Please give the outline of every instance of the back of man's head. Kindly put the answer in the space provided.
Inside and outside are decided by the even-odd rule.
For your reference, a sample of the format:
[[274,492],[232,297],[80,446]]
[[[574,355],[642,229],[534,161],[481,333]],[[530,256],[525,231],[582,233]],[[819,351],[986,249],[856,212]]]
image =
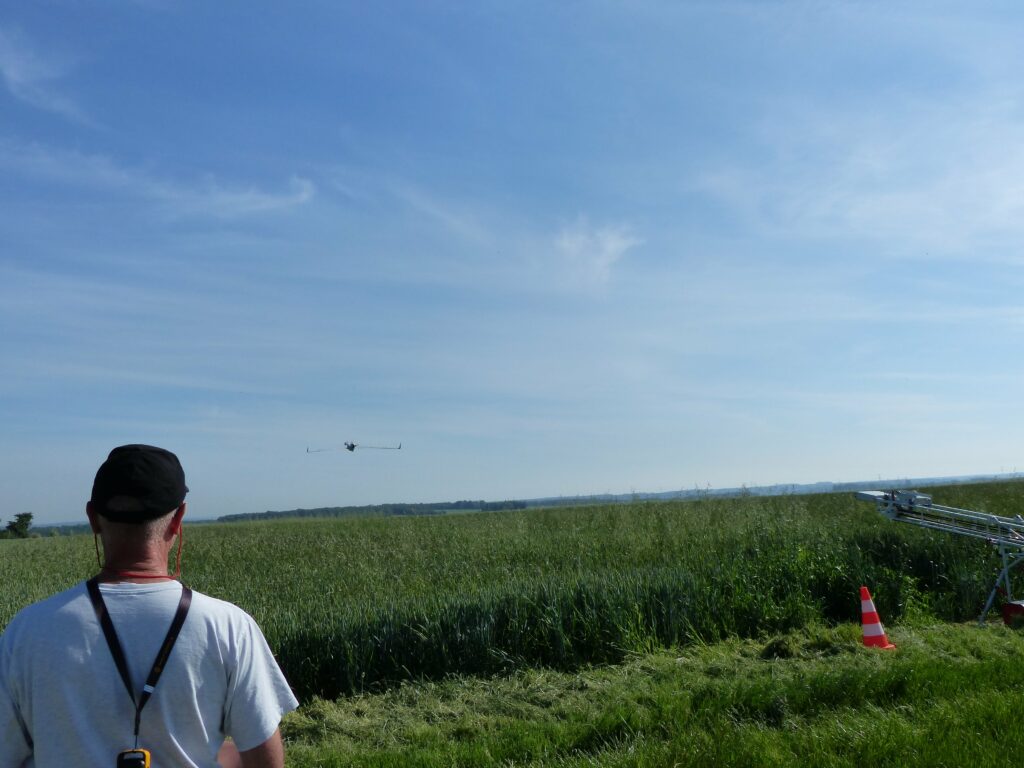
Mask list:
[[112,522],[141,524],[163,516],[181,506],[188,491],[183,470],[177,457],[165,449],[147,445],[133,444],[114,448],[96,473],[90,503],[94,511]]

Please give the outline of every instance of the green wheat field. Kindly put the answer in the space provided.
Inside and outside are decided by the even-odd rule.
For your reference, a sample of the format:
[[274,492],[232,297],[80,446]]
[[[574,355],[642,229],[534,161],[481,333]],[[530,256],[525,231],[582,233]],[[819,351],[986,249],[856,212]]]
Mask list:
[[[183,579],[197,590],[237,603],[257,619],[303,706],[283,723],[291,766],[685,766],[1006,765],[1024,746],[1019,699],[1024,688],[1024,638],[993,617],[983,628],[976,621],[1000,566],[996,551],[983,542],[889,522],[850,494],[624,504],[424,517],[275,521],[187,526]],[[0,628],[21,607],[89,576],[97,569],[91,535],[0,541]],[[1024,510],[1024,482],[934,488],[935,502],[1011,516]],[[869,586],[896,651],[865,650],[860,643],[860,585]]]

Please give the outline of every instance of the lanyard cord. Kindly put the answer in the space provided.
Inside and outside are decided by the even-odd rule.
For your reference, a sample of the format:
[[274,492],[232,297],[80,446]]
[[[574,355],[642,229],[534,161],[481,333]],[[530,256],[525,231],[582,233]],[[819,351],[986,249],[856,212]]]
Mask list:
[[191,603],[192,593],[188,587],[183,585],[181,597],[173,620],[157,656],[138,700],[137,701],[132,687],[126,659],[100,591],[97,577],[86,582],[89,595],[120,676],[135,707],[134,731],[135,747],[137,749],[142,709],[148,701],[162,672],[187,615]]

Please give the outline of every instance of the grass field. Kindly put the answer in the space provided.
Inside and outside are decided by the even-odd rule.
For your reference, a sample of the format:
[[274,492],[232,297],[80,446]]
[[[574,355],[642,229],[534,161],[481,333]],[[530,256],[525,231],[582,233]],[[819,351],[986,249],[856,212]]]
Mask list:
[[[433,697],[446,686],[521,685],[534,674],[558,681],[558,700],[572,700],[573,682],[643,664],[661,666],[665,649],[700,666],[722,649],[738,649],[736,684],[772,671],[750,701],[783,696],[777,719],[741,715],[753,704],[716,709],[717,687],[683,721],[681,711],[660,703],[649,719],[597,730],[591,750],[534,714],[524,715],[514,746],[502,752],[498,725],[467,731],[465,753],[444,753],[421,764],[474,764],[475,748],[493,756],[489,764],[616,765],[711,764],[708,750],[725,740],[723,729],[775,751],[782,762],[735,762],[726,764],[779,764],[817,743],[838,743],[842,725],[827,726],[815,713],[842,709],[842,720],[866,731],[890,728],[904,744],[922,725],[902,711],[871,719],[876,707],[904,707],[893,695],[827,704],[828,688],[853,689],[872,664],[891,664],[928,680],[928,644],[944,649],[952,642],[945,633],[977,631],[943,626],[913,638],[893,663],[865,655],[849,633],[859,619],[858,587],[867,583],[888,626],[904,630],[976,618],[998,569],[995,553],[985,543],[888,522],[849,494],[616,505],[419,518],[314,520],[195,526],[186,529],[185,580],[196,589],[238,603],[256,617],[306,709],[288,725],[297,765],[336,765],[302,744],[331,744],[329,755],[344,755],[326,722],[354,702],[400,703],[400,696]],[[90,575],[96,568],[91,536],[0,542],[0,627],[20,607]],[[934,490],[936,502],[1012,516],[1022,510],[1023,483],[1001,483]],[[984,667],[960,662],[950,665],[958,683],[940,677],[907,693],[906,706],[931,711],[950,699],[943,692],[968,687]],[[977,651],[1019,664],[1016,633],[993,630],[981,636],[995,644]],[[434,726],[414,726],[394,748],[417,750],[417,734],[451,743],[440,714]],[[673,732],[705,727],[703,752],[681,752]],[[815,694],[794,710],[798,695],[778,688],[789,675]],[[967,707],[995,707],[1004,688],[992,681],[990,696]],[[758,656],[774,637],[779,658],[769,664]],[[583,720],[626,717],[593,714],[593,704],[581,704]],[[359,759],[371,765],[380,745],[372,741]],[[687,677],[670,683],[688,690],[697,683]],[[847,669],[841,685],[824,672]],[[814,655],[815,642],[841,650]],[[844,764],[840,757],[821,758],[820,765]],[[811,730],[786,730],[794,721]]]

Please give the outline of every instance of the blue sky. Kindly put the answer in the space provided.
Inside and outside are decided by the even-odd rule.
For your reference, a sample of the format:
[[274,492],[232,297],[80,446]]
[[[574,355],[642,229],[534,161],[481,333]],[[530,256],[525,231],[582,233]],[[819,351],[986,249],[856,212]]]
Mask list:
[[[31,510],[39,523],[79,519],[97,466],[115,444],[146,441],[175,450],[186,468],[194,517],[290,508],[389,502],[509,498],[1008,471],[1021,468],[1024,190],[1024,12],[1017,3],[717,2],[213,3],[166,0],[6,3],[0,20],[0,519]],[[348,442],[404,445],[401,451],[304,452]]]

